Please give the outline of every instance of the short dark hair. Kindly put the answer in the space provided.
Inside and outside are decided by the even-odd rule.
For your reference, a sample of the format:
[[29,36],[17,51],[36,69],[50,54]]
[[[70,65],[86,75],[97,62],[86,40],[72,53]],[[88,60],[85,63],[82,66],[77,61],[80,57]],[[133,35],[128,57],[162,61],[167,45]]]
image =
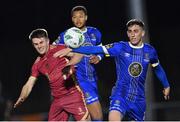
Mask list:
[[34,30],[30,33],[29,38],[31,40],[34,38],[42,38],[43,37],[48,38],[48,33],[45,29],[41,28],[39,28]]
[[82,10],[85,14],[86,15],[87,15],[87,11],[86,7],[82,6],[76,6],[72,8],[71,12],[71,16],[72,16],[74,11],[81,11]]
[[133,25],[138,25],[144,29],[145,24],[144,23],[144,22],[139,19],[132,19],[128,21],[126,25],[127,28]]

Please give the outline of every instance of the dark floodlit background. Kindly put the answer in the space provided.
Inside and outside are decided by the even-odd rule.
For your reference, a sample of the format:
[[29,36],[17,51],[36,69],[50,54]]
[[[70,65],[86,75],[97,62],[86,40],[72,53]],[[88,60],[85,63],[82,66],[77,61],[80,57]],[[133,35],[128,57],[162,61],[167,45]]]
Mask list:
[[[20,93],[22,87],[26,81],[30,73],[31,66],[37,55],[28,38],[29,33],[34,29],[39,28],[44,28],[48,30],[51,41],[55,40],[59,33],[72,26],[70,14],[71,9],[76,5],[84,5],[88,11],[88,20],[87,25],[97,27],[102,33],[102,40],[103,44],[107,44],[113,42],[127,39],[125,27],[126,22],[132,17],[130,12],[132,7],[128,1],[131,0],[53,0],[31,0],[27,1],[15,0],[7,0],[5,1],[1,1],[0,8],[0,57],[1,55],[0,64],[0,80],[1,84],[0,91],[0,120],[42,120],[46,120],[51,98],[47,79],[43,77],[40,77],[29,97],[24,104],[15,110],[11,110],[11,103],[16,101]],[[149,36],[148,40],[158,51],[160,61],[165,70],[171,85],[171,98],[168,102],[163,100],[162,90],[162,86],[155,76],[150,82],[152,85],[147,92],[150,93],[148,104],[147,120],[180,120],[180,88],[179,90],[180,83],[179,70],[180,66],[179,39],[180,27],[179,6],[178,1],[152,0],[133,0],[135,1],[139,1],[143,3],[141,7],[143,8],[141,12],[145,14],[145,23],[147,27],[147,32]],[[103,107],[104,119],[107,120],[110,91],[116,80],[114,60],[111,58],[106,58],[96,66],[99,78],[98,84],[99,88],[101,102]],[[7,115],[4,119],[2,112],[4,111],[5,110]],[[137,7],[138,10],[138,4],[133,6]]]

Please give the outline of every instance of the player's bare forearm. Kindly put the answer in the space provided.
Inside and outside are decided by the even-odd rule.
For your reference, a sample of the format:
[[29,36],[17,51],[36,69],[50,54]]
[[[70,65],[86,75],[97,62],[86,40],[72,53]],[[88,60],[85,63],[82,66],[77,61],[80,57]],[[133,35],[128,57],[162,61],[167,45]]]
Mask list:
[[23,87],[21,91],[21,93],[18,99],[14,105],[14,109],[15,108],[22,104],[29,95],[35,83],[36,79],[35,77],[29,77],[28,81],[26,83]]
[[76,53],[72,53],[75,55],[72,56],[70,61],[68,62],[67,66],[70,65],[74,65],[80,62],[83,56],[83,54]]

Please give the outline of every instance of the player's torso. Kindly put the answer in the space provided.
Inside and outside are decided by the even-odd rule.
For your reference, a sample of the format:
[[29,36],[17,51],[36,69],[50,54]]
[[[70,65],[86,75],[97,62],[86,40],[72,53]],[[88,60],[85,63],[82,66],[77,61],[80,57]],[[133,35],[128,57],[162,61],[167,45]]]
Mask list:
[[56,46],[54,46],[54,49],[52,46],[49,52],[48,50],[48,54],[41,58],[42,59],[38,62],[38,64],[39,62],[38,67],[39,72],[47,76],[49,80],[50,87],[52,92],[52,95],[56,97],[57,96],[61,96],[59,95],[66,94],[68,92],[65,87],[65,85],[64,87],[65,82],[62,76],[62,69],[64,68],[67,63],[68,59],[67,59],[63,57],[62,58],[56,57],[58,58],[53,57],[53,55],[57,50]]
[[61,80],[64,78],[62,77],[61,76],[61,72],[62,68],[64,68],[67,62],[65,58],[64,57],[62,58],[57,57],[59,58],[57,58],[53,57],[53,55],[57,50],[56,46],[53,47],[55,48],[51,47],[51,48],[46,55],[42,57],[39,63],[39,67],[38,68],[40,72],[48,77],[51,83],[52,82],[58,80],[58,79]]
[[122,48],[120,55],[115,57],[116,66],[117,72],[117,83],[116,85],[123,91],[120,93],[123,93],[129,97],[129,99],[133,99],[134,98],[133,96],[139,95],[143,97],[144,97],[144,87],[147,70],[148,66],[150,62],[150,55],[151,55],[146,48],[147,48],[145,44],[142,48],[135,48],[131,47],[128,43],[125,43]]
[[[77,65],[77,77],[79,81],[83,80],[84,81],[95,81],[97,79],[96,76],[95,70],[93,64],[90,64],[89,61],[90,56],[89,55],[85,55],[82,59]],[[85,31],[83,33],[85,37],[85,41],[83,45],[84,46],[88,46],[97,45],[98,42],[96,41],[100,41],[97,39],[99,38],[97,33],[96,32],[97,30],[96,29],[91,27],[87,27]]]

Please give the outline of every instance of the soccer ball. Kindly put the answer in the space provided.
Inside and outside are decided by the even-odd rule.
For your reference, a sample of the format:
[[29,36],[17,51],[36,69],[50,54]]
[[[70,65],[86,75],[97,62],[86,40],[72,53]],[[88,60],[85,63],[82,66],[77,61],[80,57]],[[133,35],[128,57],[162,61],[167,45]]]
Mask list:
[[69,29],[65,32],[64,37],[64,41],[65,45],[71,48],[78,48],[79,47],[83,44],[85,40],[84,36],[82,32],[79,28],[73,27]]

